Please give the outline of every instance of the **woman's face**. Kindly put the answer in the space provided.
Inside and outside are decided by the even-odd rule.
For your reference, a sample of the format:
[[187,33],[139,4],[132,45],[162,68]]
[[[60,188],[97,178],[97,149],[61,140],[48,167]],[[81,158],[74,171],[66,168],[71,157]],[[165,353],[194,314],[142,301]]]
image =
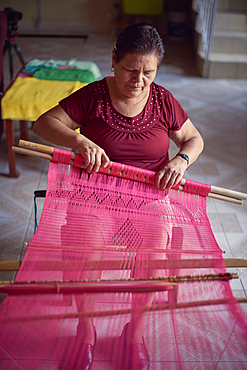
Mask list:
[[121,95],[128,97],[137,97],[144,93],[149,91],[149,86],[153,81],[156,75],[158,58],[156,54],[126,54],[117,64],[115,58],[115,54],[113,51],[112,60],[112,67],[114,68],[115,80],[118,91]]

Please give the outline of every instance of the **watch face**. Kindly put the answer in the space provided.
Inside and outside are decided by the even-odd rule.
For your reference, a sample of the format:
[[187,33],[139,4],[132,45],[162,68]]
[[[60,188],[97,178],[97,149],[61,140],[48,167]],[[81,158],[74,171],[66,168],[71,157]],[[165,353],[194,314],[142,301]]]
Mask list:
[[182,157],[185,161],[186,159],[187,164],[189,164],[189,157],[185,154],[178,154],[178,156]]

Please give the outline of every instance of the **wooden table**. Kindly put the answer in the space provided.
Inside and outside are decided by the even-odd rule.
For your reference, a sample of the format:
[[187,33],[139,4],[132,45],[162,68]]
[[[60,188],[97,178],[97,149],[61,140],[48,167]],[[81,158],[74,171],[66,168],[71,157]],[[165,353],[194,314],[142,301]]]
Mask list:
[[[87,82],[58,80],[52,80],[38,79],[31,76],[24,75],[23,72],[26,66],[24,65],[16,77],[10,84],[4,93],[1,103],[1,117],[6,123],[6,129],[7,147],[9,167],[9,177],[18,177],[20,174],[16,167],[16,159],[15,152],[12,151],[12,146],[15,145],[14,128],[13,121],[20,121],[20,135],[23,140],[28,140],[28,122],[35,122],[40,115],[57,105],[59,101],[87,84]],[[95,71],[95,63],[89,62],[84,62],[91,65]]]

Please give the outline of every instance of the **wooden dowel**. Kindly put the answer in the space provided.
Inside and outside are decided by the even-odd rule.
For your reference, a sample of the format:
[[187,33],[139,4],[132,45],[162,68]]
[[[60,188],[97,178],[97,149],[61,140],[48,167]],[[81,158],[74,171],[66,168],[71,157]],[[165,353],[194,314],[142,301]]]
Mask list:
[[21,263],[21,261],[0,261],[0,271],[15,271],[19,270]]
[[230,258],[226,258],[225,260],[224,258],[225,265],[227,268],[242,267],[247,267],[247,260],[245,259],[240,259],[236,258],[235,260],[235,258],[231,259]]
[[27,293],[29,288],[34,292],[36,286],[36,293],[31,294],[36,294],[43,293],[43,288],[47,287],[48,290],[58,286],[61,288],[65,287],[66,289],[71,288],[71,290],[77,287],[83,289],[88,287],[92,288],[96,287],[96,289],[100,291],[100,287],[104,287],[104,291],[107,291],[108,286],[110,291],[112,286],[120,288],[124,285],[131,286],[135,286],[135,284],[139,284],[145,291],[146,284],[164,284],[168,286],[173,285],[178,285],[179,283],[183,283],[203,281],[209,281],[222,280],[227,281],[238,278],[238,274],[234,273],[221,273],[217,274],[192,275],[178,276],[151,277],[143,278],[117,279],[99,280],[101,279],[77,280],[70,280],[62,281],[58,280],[42,281],[2,281],[0,284],[0,290],[9,287],[15,287],[12,289],[16,289],[25,290],[28,286]]
[[12,150],[17,153],[27,155],[44,159],[52,161],[52,155],[50,154],[36,151],[24,148],[15,146],[12,146]]
[[236,298],[239,303],[247,303],[247,298]]
[[[52,157],[54,153],[54,147],[47,146],[42,144],[39,144],[23,140],[19,140],[18,147],[31,150],[35,152],[50,154]],[[72,160],[70,164],[73,165],[73,160],[75,157],[75,153],[73,152],[71,152],[71,160]]]
[[242,205],[242,200],[223,195],[212,193],[210,192],[208,195],[208,197],[213,199],[220,200],[232,203],[239,205]]
[[28,149],[39,152],[42,152],[48,154],[53,155],[54,151],[54,148],[49,146],[44,145],[31,142],[23,140],[19,140],[19,142],[18,146],[23,148]]
[[[12,150],[17,153],[31,156],[38,158],[40,158],[52,161],[53,157],[53,152],[52,154],[43,152],[38,150],[29,149],[24,147],[14,146],[12,146]],[[70,159],[70,164],[73,165],[73,161],[75,154],[76,153],[72,152],[71,161]],[[54,153],[54,148],[52,148],[53,150]],[[82,167],[83,169],[83,166]]]
[[47,281],[27,282],[23,281],[15,282],[10,281],[0,284],[0,292],[5,294],[16,295],[45,294],[79,294],[86,293],[135,292],[159,291],[170,290],[172,286],[182,283],[205,281],[215,281],[222,280],[227,281],[238,278],[237,273],[224,273],[222,274],[199,275],[185,276],[173,276],[152,278],[138,279],[101,280],[55,281]]
[[102,281],[97,283],[93,282],[61,282],[49,283],[51,282],[43,283],[11,284],[0,284],[0,292],[5,294],[14,295],[53,294],[67,294],[102,293],[116,293],[120,292],[124,293],[131,292],[151,292],[171,290],[171,286],[178,285],[175,283],[160,281],[116,281],[106,282]]
[[238,199],[246,200],[247,198],[247,194],[245,193],[240,192],[228,189],[215,186],[212,185],[211,188],[211,193],[223,195],[228,197],[232,197]]
[[[143,268],[164,269],[180,268],[181,269],[204,268],[214,268],[219,264],[219,260],[209,259],[204,260],[200,259],[172,260],[165,259],[163,260],[153,260],[143,261]],[[73,268],[77,271],[83,268],[91,271],[93,266],[98,270],[121,270],[122,262],[121,260],[112,260],[110,261],[87,261],[85,262],[73,261]],[[71,261],[53,261],[47,265],[47,262],[37,261],[37,270],[40,271],[45,270],[52,271],[56,268],[58,270],[64,270],[65,271],[71,269]],[[22,261],[0,261],[0,271],[17,271],[20,267]],[[226,267],[228,268],[247,267],[247,260],[243,259],[234,259],[226,258],[221,262],[224,262]]]

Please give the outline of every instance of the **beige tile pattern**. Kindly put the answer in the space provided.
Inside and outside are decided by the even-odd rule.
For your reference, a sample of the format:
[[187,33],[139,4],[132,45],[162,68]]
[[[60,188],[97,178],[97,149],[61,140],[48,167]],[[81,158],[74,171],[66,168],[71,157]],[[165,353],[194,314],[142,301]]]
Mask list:
[[[158,73],[156,81],[172,92],[181,103],[198,129],[205,139],[205,149],[199,159],[187,170],[186,177],[193,180],[213,184],[219,186],[247,192],[247,80],[208,80],[197,77],[196,69],[193,55],[189,46],[183,42],[166,40],[167,53],[165,59]],[[31,239],[34,225],[33,204],[33,192],[37,189],[45,189],[48,166],[47,161],[18,155],[17,165],[21,175],[18,179],[12,179],[7,176],[8,170],[6,138],[4,133],[0,143],[0,182],[1,186],[0,199],[0,260],[15,260],[22,257],[25,250],[25,243]],[[89,35],[87,47],[83,47],[82,41],[75,39],[29,39],[19,38],[18,43],[26,61],[36,58],[45,59],[67,59],[76,58],[80,60],[92,60],[98,64],[104,76],[111,75],[111,51],[114,40],[112,36],[104,35]],[[209,217],[216,238],[226,257],[234,257],[247,258],[247,200],[242,206],[238,206],[209,199],[208,204]],[[238,283],[232,285],[235,296],[247,296],[247,271],[241,271],[241,278]],[[9,81],[8,62],[7,55],[4,60],[4,82],[6,87]],[[0,279],[4,280],[13,278],[13,273],[4,274],[0,273]],[[18,58],[14,54],[14,68],[16,73],[20,67]],[[30,131],[30,141],[41,141],[37,136]],[[19,123],[15,122],[16,142],[19,137]],[[172,144],[171,149],[171,155],[175,154],[177,150]],[[40,203],[39,213],[43,207]]]

